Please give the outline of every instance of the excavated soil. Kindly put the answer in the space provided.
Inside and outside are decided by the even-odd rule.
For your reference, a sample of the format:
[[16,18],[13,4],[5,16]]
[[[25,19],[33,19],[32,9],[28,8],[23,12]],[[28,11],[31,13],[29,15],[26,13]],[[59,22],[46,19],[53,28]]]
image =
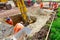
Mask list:
[[13,20],[13,25],[15,25],[23,20],[22,19],[22,18],[20,14],[12,16],[9,17]]

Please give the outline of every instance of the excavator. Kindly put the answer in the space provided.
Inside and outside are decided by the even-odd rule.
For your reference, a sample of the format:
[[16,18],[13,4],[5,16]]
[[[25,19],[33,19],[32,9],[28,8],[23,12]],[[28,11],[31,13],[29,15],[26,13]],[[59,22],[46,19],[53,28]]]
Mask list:
[[[23,21],[25,23],[27,24],[28,23],[28,24],[34,23],[36,21],[36,18],[31,16],[30,19],[26,13],[27,13],[27,9],[24,3],[24,0],[13,0],[16,4],[21,13],[21,17],[22,17]],[[20,36],[22,35],[24,36],[28,34],[31,32],[31,29],[25,27],[24,29],[13,35],[14,37],[12,37],[12,38],[11,37],[10,38],[8,37],[8,38],[2,40],[7,40],[9,38],[9,39],[11,38],[11,40],[16,40],[14,38],[19,39]],[[4,1],[3,2],[0,0],[0,2],[4,3],[3,2],[8,2],[8,0]],[[6,4],[3,4],[6,5]],[[5,6],[2,6],[5,7]],[[24,33],[22,34],[22,33]],[[25,34],[25,33],[27,33]],[[24,34],[24,35],[23,35]]]
[[[36,18],[31,16],[30,17],[29,19],[28,15],[25,13],[27,13],[27,9],[25,5],[24,0],[13,0],[13,1],[20,11],[21,12],[21,16],[22,18],[24,23],[26,24],[30,24],[35,22],[36,20]],[[0,3],[3,3],[1,4],[0,5],[2,5],[2,7],[7,7],[7,2],[10,0],[0,0]],[[11,7],[12,6],[8,6],[8,8]],[[10,8],[10,9],[11,9],[12,8]]]

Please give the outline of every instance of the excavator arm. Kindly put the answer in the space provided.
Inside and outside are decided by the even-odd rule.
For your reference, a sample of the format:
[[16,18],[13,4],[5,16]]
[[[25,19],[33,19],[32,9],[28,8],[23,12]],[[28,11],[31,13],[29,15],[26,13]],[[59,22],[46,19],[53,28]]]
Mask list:
[[26,12],[27,14],[27,9],[24,3],[24,0],[12,0],[15,1],[17,6],[19,9],[21,13],[22,18],[25,23],[29,20],[28,19]]
[[6,3],[8,0],[0,0],[0,2],[2,2]]
[[23,21],[25,22],[23,23],[29,23],[29,24],[33,22],[33,20],[30,20],[27,15],[26,12],[27,14],[27,9],[25,5],[24,0],[12,0],[16,3],[15,4],[19,9],[21,13]]

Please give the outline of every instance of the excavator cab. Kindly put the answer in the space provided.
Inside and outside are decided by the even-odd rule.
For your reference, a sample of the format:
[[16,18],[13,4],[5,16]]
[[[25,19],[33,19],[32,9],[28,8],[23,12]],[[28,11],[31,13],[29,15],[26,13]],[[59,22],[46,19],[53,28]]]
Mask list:
[[7,9],[8,10],[12,8],[11,4],[8,4],[8,0],[0,0],[0,9]]

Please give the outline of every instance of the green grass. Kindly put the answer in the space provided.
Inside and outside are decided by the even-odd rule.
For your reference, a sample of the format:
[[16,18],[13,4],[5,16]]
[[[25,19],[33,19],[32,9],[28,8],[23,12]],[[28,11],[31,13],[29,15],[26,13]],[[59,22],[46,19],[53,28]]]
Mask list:
[[58,11],[57,16],[60,17],[60,12],[59,13]]
[[[53,22],[50,34],[49,36],[50,40],[60,40],[60,13],[58,10],[57,17]],[[60,8],[58,9],[59,10],[60,10]]]
[[58,11],[60,11],[60,7],[59,6]]
[[59,6],[57,16],[60,17],[60,8]]

